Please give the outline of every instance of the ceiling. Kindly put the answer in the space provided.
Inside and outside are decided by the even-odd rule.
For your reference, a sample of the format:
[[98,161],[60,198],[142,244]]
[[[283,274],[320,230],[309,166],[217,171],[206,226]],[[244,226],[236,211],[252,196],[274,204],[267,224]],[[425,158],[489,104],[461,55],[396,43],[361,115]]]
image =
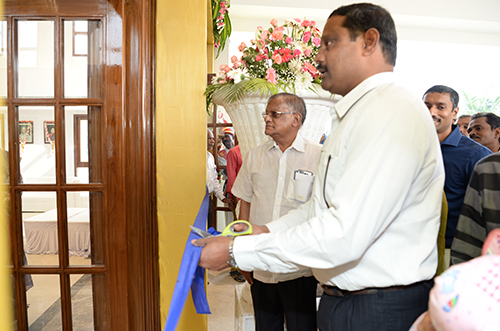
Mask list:
[[[500,46],[500,0],[422,0],[416,1],[394,0],[383,0],[375,2],[390,11],[396,23],[400,39],[435,41]],[[230,13],[234,31],[255,31],[256,26],[260,25],[266,27],[272,18],[283,20],[289,18],[305,18],[316,21],[321,29],[330,13],[336,8],[349,2],[334,0],[231,0]]]

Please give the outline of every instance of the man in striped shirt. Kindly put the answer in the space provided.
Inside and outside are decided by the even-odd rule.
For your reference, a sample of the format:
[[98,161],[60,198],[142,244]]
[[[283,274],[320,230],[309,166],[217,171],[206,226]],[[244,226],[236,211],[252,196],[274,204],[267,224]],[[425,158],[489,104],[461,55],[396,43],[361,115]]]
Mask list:
[[485,239],[489,232],[495,228],[500,228],[500,153],[494,153],[482,159],[476,164],[468,187],[465,196],[463,205],[451,249],[451,264],[457,264],[481,255],[481,249]]

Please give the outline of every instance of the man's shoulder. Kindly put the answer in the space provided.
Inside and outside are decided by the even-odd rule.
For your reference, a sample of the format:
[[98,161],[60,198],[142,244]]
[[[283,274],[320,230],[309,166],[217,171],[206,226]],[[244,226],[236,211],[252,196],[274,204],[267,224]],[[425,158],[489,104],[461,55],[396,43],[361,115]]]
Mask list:
[[491,154],[491,151],[489,149],[473,140],[463,135],[462,135],[460,139],[458,147],[462,150],[467,151],[467,155],[472,158],[477,157],[482,158],[486,156]]
[[479,161],[478,160],[477,167],[492,166],[499,169],[500,171],[500,152],[496,152],[486,156]]

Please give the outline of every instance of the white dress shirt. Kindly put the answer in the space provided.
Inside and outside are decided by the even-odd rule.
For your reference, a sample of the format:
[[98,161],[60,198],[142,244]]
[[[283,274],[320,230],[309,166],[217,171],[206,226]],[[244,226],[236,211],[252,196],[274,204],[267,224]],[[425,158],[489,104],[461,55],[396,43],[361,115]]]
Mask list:
[[237,237],[234,244],[234,254],[237,263],[242,270],[266,270],[276,272],[291,272],[308,266],[320,282],[347,290],[410,284],[432,278],[436,271],[437,263],[437,237],[440,221],[441,203],[444,181],[444,172],[440,148],[433,122],[424,103],[406,90],[394,83],[393,73],[382,73],[370,77],[361,83],[336,104],[335,110],[341,120],[337,128],[327,139],[321,152],[311,200],[297,209],[267,225],[271,233],[254,236]]
[[210,193],[214,192],[215,196],[221,200],[225,199],[223,191],[217,178],[217,172],[213,155],[209,152],[207,150],[207,184],[208,192]]
[[[305,202],[295,199],[295,188],[294,171],[299,170],[306,170],[315,173],[319,155],[321,149],[321,145],[305,140],[298,134],[292,145],[283,152],[275,142],[271,140],[249,151],[246,156],[233,186],[232,191],[233,195],[251,204],[250,209],[249,222],[259,225],[263,225],[275,220],[302,205]],[[303,269],[293,273],[273,273],[265,271],[254,271],[254,278],[266,283],[275,283],[295,279],[304,276],[312,276],[311,269]]]

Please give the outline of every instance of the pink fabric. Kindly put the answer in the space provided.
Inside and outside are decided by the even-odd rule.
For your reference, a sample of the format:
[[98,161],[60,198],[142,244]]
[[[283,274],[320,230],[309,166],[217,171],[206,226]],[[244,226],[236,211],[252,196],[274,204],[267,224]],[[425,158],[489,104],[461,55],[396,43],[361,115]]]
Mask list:
[[441,275],[435,279],[435,284],[430,293],[429,304],[429,311],[434,328],[439,331],[453,331],[457,330],[464,331],[487,331],[500,330],[500,255],[492,255],[500,253],[500,228],[491,232],[484,244],[483,253],[488,254],[474,259],[468,262],[452,266]]

